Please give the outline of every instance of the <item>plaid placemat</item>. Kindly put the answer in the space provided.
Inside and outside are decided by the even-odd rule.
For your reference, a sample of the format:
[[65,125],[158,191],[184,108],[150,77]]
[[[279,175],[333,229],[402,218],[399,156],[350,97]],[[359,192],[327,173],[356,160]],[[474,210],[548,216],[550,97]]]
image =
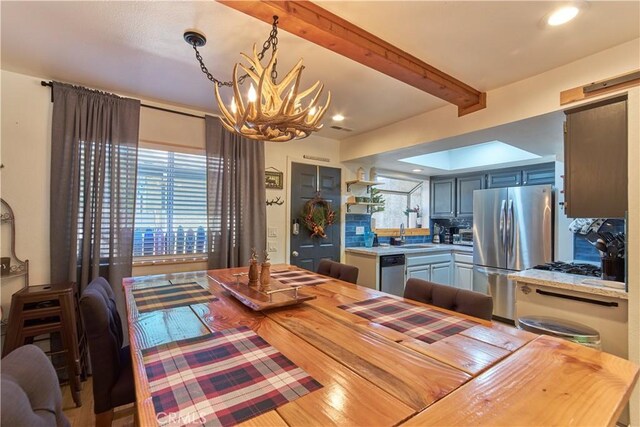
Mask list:
[[157,310],[177,307],[194,304],[211,302],[218,300],[209,290],[205,289],[196,282],[187,282],[155,287],[132,290],[132,294],[139,312],[144,313]]
[[436,310],[410,304],[387,297],[380,297],[338,307],[376,323],[390,328],[427,343],[432,343],[448,336],[454,335],[468,328],[478,325],[476,322],[464,319]]
[[300,286],[305,285],[309,286],[316,285],[332,280],[330,277],[325,276],[308,271],[294,270],[286,270],[284,271],[271,272],[271,277],[279,281],[284,284],[295,286]]
[[143,360],[155,410],[158,416],[166,416],[183,424],[195,422],[209,426],[232,425],[267,412],[323,386],[247,327],[243,326],[142,350]]

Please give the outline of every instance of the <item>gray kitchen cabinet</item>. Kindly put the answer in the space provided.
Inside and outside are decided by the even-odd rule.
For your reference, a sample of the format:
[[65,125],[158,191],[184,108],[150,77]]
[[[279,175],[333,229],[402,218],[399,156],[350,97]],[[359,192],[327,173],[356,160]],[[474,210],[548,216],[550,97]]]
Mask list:
[[584,217],[624,217],[627,210],[627,149],[628,145],[627,124],[627,95],[607,99],[565,111],[566,116],[565,133],[565,145],[564,206],[566,215],[571,218]]
[[485,188],[485,174],[478,174],[480,175],[464,176],[456,178],[456,217],[473,217],[473,191],[483,189]]
[[473,217],[473,191],[488,188],[500,188],[526,185],[555,184],[555,162],[548,163],[494,170],[485,173],[442,177],[431,177],[431,212],[430,216],[432,219],[469,218]]
[[520,186],[522,181],[522,170],[518,169],[519,170],[506,170],[490,171],[487,175],[487,188],[502,188],[507,187]]
[[522,185],[528,185],[551,184],[555,184],[555,163],[544,163],[546,164],[537,165],[525,168],[522,172]]
[[431,180],[430,218],[451,218],[455,217],[455,202],[456,178],[435,178]]

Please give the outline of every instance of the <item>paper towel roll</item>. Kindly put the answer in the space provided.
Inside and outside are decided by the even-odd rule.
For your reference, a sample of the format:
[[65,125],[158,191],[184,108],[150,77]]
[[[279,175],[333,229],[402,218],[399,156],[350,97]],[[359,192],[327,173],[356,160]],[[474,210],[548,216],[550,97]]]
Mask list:
[[417,212],[410,212],[408,215],[408,228],[417,228]]

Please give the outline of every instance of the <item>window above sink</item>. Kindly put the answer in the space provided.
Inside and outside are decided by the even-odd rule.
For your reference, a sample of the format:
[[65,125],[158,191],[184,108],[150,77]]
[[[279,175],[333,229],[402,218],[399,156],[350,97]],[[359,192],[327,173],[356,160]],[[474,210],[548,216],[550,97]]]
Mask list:
[[384,210],[372,213],[372,225],[378,236],[399,236],[401,223],[406,231],[405,236],[423,236],[429,234],[428,225],[428,181],[418,179],[414,177],[403,177],[393,174],[386,175],[383,171],[379,171],[377,181],[384,184],[375,190],[384,198]]

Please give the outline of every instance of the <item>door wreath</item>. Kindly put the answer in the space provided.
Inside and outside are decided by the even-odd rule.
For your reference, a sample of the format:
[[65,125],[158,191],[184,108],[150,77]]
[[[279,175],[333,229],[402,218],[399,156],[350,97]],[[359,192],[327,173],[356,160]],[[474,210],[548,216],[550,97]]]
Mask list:
[[306,227],[311,233],[311,237],[316,237],[327,238],[325,231],[326,227],[334,223],[335,219],[335,211],[331,209],[329,202],[319,197],[314,198],[305,203],[302,214],[302,219]]

